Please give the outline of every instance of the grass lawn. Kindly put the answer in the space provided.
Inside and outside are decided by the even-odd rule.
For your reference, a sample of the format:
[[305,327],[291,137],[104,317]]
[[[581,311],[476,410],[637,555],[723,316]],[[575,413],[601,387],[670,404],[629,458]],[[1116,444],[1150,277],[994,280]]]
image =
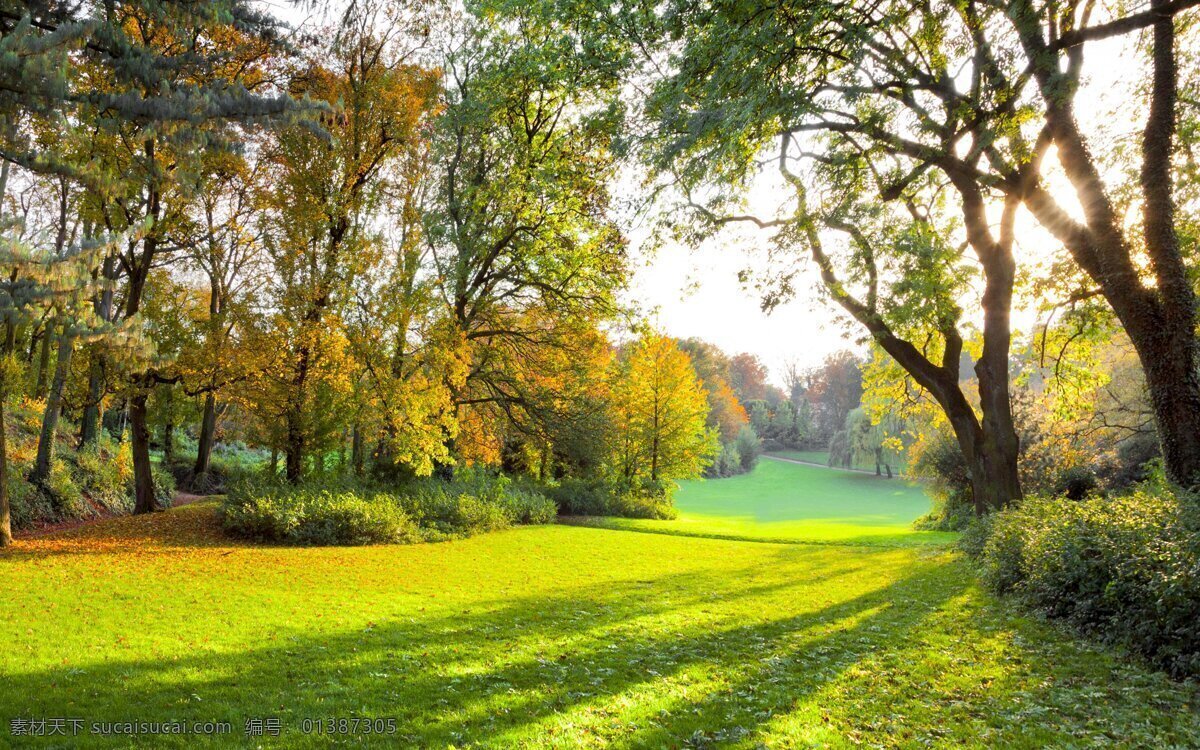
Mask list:
[[864,474],[765,459],[751,473],[724,479],[684,482],[676,498],[680,518],[670,521],[623,519],[588,519],[584,523],[612,528],[743,539],[904,545],[943,544],[953,540],[956,534],[912,530],[912,522],[930,510],[930,500],[919,486],[898,478],[890,480]]
[[[371,746],[634,747],[984,746],[1001,747],[1089,746],[1200,746],[1200,696],[1196,690],[1024,617],[979,591],[968,565],[945,548],[778,544],[637,533],[564,525],[525,528],[448,543],[402,547],[282,548],[230,542],[221,536],[211,502],[144,517],[117,519],[32,540],[0,554],[5,600],[0,610],[0,704],[4,709],[0,746],[281,747]],[[89,736],[92,722],[165,721],[229,723],[231,733],[224,736]],[[352,717],[395,721],[395,735],[305,735],[305,720]],[[86,720],[80,736],[31,741],[10,735],[13,717]],[[246,719],[279,718],[282,736],[246,737]]]
[[[829,451],[808,451],[790,450],[771,451],[769,455],[801,461],[819,464],[823,466],[828,465],[829,457]],[[875,472],[875,463],[860,459],[853,464],[852,468],[860,470]],[[902,473],[906,471],[906,466],[903,460],[891,465],[893,473]]]

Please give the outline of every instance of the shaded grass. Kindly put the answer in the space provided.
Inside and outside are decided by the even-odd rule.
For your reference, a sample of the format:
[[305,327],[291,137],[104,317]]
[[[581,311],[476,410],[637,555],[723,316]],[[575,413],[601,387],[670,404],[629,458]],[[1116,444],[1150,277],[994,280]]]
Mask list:
[[[165,719],[230,721],[231,737],[73,738],[72,745],[323,747],[334,743],[382,746],[598,747],[932,745],[1030,747],[1073,745],[1193,746],[1200,742],[1197,691],[1016,614],[980,591],[965,563],[947,550],[763,544],[627,533],[566,526],[524,528],[443,544],[349,548],[284,548],[232,543],[221,537],[212,504],[200,504],[149,517],[125,518],[26,542],[0,556],[8,593],[0,617],[0,704],[9,714],[108,721]],[[393,717],[398,731],[388,738],[332,738],[298,733],[304,717]],[[250,740],[241,734],[246,717],[280,717],[284,735]],[[5,716],[0,741],[13,743]]]
[[929,511],[931,502],[920,487],[900,479],[882,479],[874,476],[765,459],[750,473],[724,479],[683,482],[676,497],[679,519],[668,521],[632,519],[587,519],[584,524],[614,528],[705,537],[791,542],[810,542],[912,546],[949,543],[958,536],[949,532],[915,531],[911,523]]

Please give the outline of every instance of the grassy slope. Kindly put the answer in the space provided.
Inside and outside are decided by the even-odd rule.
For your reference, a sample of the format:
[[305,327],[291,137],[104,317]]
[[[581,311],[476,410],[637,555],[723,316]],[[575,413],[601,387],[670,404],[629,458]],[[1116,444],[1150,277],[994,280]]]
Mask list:
[[[211,504],[144,517],[118,519],[25,543],[0,555],[6,600],[0,610],[0,704],[6,708],[0,746],[10,741],[7,722],[12,714],[108,721],[137,719],[228,720],[235,734],[219,744],[245,746],[244,719],[278,715],[288,734],[254,741],[273,747],[325,747],[328,739],[296,734],[303,717],[395,717],[400,735],[370,745],[691,746],[911,745],[1036,747],[1054,745],[1196,746],[1200,741],[1197,689],[1179,684],[1015,614],[979,591],[966,564],[944,549],[750,543],[558,526],[526,528],[447,544],[343,549],[272,548],[231,543],[220,536]],[[197,737],[155,737],[140,742],[145,747],[194,747]]]
[[888,480],[865,474],[832,470],[766,459],[747,475],[717,480],[685,482],[675,500],[681,516],[673,522],[623,519],[592,519],[586,523],[606,527],[707,536],[784,541],[828,542],[905,545],[940,544],[953,540],[954,534],[912,531],[912,521],[929,511],[929,499],[919,487],[898,479]]
[[[802,451],[784,449],[786,450],[771,451],[770,455],[823,465],[827,465],[829,460],[829,451]],[[861,459],[856,460],[852,468],[874,472],[875,468],[874,462]],[[905,461],[901,460],[892,464],[892,472],[901,473],[906,470]]]

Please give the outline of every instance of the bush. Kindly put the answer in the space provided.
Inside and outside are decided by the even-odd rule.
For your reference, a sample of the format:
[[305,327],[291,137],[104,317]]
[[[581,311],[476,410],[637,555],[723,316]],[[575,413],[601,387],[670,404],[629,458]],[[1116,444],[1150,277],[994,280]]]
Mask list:
[[159,507],[168,508],[172,506],[176,489],[175,480],[169,469],[158,464],[154,464],[151,468],[151,475],[155,499]]
[[262,540],[308,545],[359,545],[377,543],[408,543],[421,540],[415,524],[391,498],[374,496],[368,499],[351,492],[311,491],[277,488],[273,491],[257,491],[235,500],[227,500],[222,507],[224,527],[239,536]]
[[480,475],[449,483],[432,479],[414,481],[398,489],[386,489],[368,484],[298,488],[269,482],[243,483],[231,489],[223,504],[224,526],[233,534],[256,539],[315,545],[348,545],[378,543],[408,543],[454,539],[522,524],[548,523],[555,519],[555,504],[544,495],[529,487],[517,486],[505,477],[488,477]]
[[547,492],[562,515],[610,516],[651,519],[672,519],[678,516],[672,501],[672,483],[643,481],[627,486],[602,480],[564,479],[554,486],[548,488]]
[[712,463],[705,469],[704,476],[708,478],[725,478],[742,473],[742,460],[736,443],[726,443],[721,445],[721,449],[714,458]]
[[915,528],[923,530],[958,531],[967,527],[974,517],[973,504],[973,494],[966,460],[956,439],[950,434],[939,432],[918,448],[911,467],[913,476],[926,480],[926,486],[933,498],[933,510],[915,522]]
[[127,512],[132,510],[132,466],[130,461],[121,460],[119,453],[129,453],[129,448],[126,443],[118,449],[110,444],[85,447],[75,455],[76,472],[74,477],[82,492],[90,498],[93,502],[111,510]]
[[51,506],[49,498],[24,479],[23,472],[10,470],[7,483],[10,504],[11,522],[14,529],[28,528],[38,521],[52,519],[55,515],[55,509]]
[[85,516],[88,512],[88,507],[69,467],[62,460],[54,459],[51,463],[50,471],[45,483],[41,485],[42,492],[46,495],[57,516],[64,518],[75,518]]
[[1157,663],[1176,676],[1200,676],[1200,514],[1195,499],[1145,487],[1127,495],[1110,499],[1094,497],[1078,501],[1062,498],[1031,497],[1018,507],[994,514],[980,556],[983,580],[994,591],[1013,594],[1051,617],[1062,618],[1079,629],[1123,645]]
[[762,451],[762,444],[756,432],[750,426],[745,426],[739,431],[734,443],[740,458],[740,469],[742,473],[751,471],[757,464]]

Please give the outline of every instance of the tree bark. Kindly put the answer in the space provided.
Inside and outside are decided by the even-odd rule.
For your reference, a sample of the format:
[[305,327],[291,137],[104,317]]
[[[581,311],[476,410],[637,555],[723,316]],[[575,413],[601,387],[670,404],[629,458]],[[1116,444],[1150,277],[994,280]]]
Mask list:
[[37,370],[34,391],[34,399],[46,399],[49,381],[48,377],[53,326],[48,323],[43,329],[40,342]]
[[[42,423],[34,466],[29,476],[29,482],[38,485],[44,484],[49,477],[55,446],[55,435],[61,412],[65,382],[69,373],[74,343],[64,328],[58,344],[56,364],[53,379],[43,414]],[[49,326],[46,333],[48,338],[57,326]]]
[[4,399],[0,396],[0,548],[10,546],[13,542],[11,526],[11,517],[10,502],[7,483],[8,473],[7,446]]
[[364,443],[361,426],[357,422],[352,426],[351,443],[351,467],[354,474],[360,476],[364,473]]
[[215,436],[216,416],[216,404],[215,395],[210,391],[205,396],[201,425],[197,445],[197,455],[192,473],[194,477],[198,477],[208,472],[210,467],[212,448]]
[[135,485],[135,501],[134,514],[150,513],[159,509],[155,496],[149,452],[149,433],[147,423],[147,394],[144,388],[140,388],[131,397],[129,403],[129,413],[131,432],[131,444],[134,467]]
[[[1172,160],[1177,123],[1178,77],[1173,14],[1163,12],[1152,25],[1152,70],[1149,108],[1142,143],[1141,195],[1142,199],[1142,237],[1150,268],[1134,262],[1136,243],[1127,237],[1122,214],[1114,206],[1077,122],[1071,96],[1071,72],[1062,70],[1056,55],[1048,54],[1045,39],[1031,4],[1024,2],[1014,20],[1046,108],[1046,126],[1058,149],[1059,159],[1083,209],[1082,224],[1061,208],[1044,185],[1025,192],[1024,199],[1036,219],[1062,242],[1082,270],[1095,282],[1130,336],[1145,374],[1168,477],[1183,487],[1200,487],[1200,387],[1196,297],[1176,226]],[[1164,9],[1166,0],[1151,0],[1151,11]],[[1146,284],[1145,269],[1153,276],[1153,287]]]

